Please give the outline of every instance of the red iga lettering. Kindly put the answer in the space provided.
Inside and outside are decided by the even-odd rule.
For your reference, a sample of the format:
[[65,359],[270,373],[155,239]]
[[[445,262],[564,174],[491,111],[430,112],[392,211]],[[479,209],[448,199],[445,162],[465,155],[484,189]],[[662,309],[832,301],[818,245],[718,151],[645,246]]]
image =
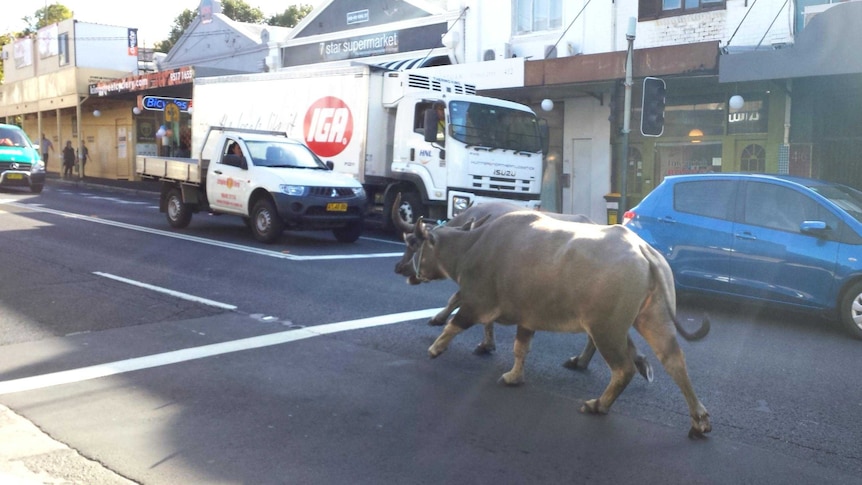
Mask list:
[[335,96],[328,96],[315,101],[310,107],[305,116],[304,123],[304,134],[306,143],[319,157],[332,157],[342,152],[350,143],[353,133],[353,119],[349,108],[345,102]]

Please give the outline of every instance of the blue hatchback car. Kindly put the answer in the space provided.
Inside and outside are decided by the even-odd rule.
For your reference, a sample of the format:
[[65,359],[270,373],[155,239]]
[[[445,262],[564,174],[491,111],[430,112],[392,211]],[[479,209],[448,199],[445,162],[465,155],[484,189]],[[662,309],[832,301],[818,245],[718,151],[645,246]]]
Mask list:
[[813,310],[838,319],[854,337],[862,339],[862,192],[846,186],[819,180],[771,174],[742,174],[719,173],[669,176],[636,206],[624,214],[624,224],[663,254],[673,270],[677,290],[681,293],[701,293],[765,302],[799,310]]

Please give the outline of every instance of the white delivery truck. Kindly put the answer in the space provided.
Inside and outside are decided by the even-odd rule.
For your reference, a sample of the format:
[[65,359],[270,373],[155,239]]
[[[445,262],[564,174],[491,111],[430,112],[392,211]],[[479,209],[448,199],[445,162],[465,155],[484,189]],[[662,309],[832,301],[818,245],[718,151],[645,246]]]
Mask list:
[[[531,109],[518,103],[475,95],[475,87],[424,75],[421,70],[397,72],[362,64],[340,67],[302,67],[263,73],[201,78],[195,80],[194,91],[193,137],[202,135],[209,125],[283,131],[303,141],[322,159],[333,162],[335,171],[351,175],[363,184],[368,197],[370,214],[379,215],[386,226],[391,227],[390,209],[397,193],[401,194],[400,215],[411,223],[421,214],[436,220],[451,218],[471,204],[494,200],[506,200],[531,208],[539,207],[542,176],[543,148],[546,132]],[[445,113],[439,125],[434,105],[442,102]]]
[[285,229],[310,230],[331,230],[338,241],[352,243],[360,237],[366,206],[366,196],[361,185],[352,177],[332,171],[332,165],[324,162],[299,140],[290,139],[282,132],[208,126],[202,133],[196,148],[197,158],[136,156],[136,173],[143,178],[162,180],[160,207],[172,227],[182,228],[188,225],[194,212],[205,211],[216,214],[232,214],[243,218],[257,240],[267,243],[273,243]]

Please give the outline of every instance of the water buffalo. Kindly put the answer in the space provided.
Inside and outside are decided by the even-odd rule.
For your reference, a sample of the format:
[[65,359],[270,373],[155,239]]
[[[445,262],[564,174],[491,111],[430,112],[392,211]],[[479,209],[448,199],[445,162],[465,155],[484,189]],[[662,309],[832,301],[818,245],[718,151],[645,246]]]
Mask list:
[[[462,225],[472,220],[478,220],[488,216],[487,220],[491,220],[501,215],[516,211],[525,210],[522,206],[507,202],[490,202],[482,204],[473,205],[445,223],[457,227]],[[409,284],[416,285],[421,283],[415,276],[413,261],[414,254],[411,250],[409,241],[405,252],[395,266],[395,272],[406,277]],[[563,363],[564,367],[575,370],[583,370],[587,368],[596,350],[594,343],[589,338],[581,353],[568,359]],[[429,320],[428,324],[432,326],[441,326],[445,324],[449,317],[460,305],[460,292],[455,292],[449,299],[446,307]],[[648,382],[652,382],[654,374],[651,366],[644,356],[636,348],[633,342],[629,338],[629,345],[632,350],[635,365],[638,371]],[[475,354],[480,355],[487,354],[496,350],[493,327],[493,323],[484,325],[484,337],[474,350]],[[595,223],[588,216],[579,214],[573,215],[566,214],[544,213],[549,216],[563,221],[589,223]],[[403,223],[397,226],[404,234],[405,241],[410,238],[414,230],[414,225]],[[397,211],[400,204],[400,193],[393,204],[392,216],[394,221],[403,221]]]
[[676,297],[672,274],[663,256],[628,229],[618,225],[607,226],[560,221],[534,211],[519,211],[502,215],[488,222],[487,218],[457,227],[416,224],[410,241],[416,280],[427,281],[450,278],[459,285],[459,311],[452,316],[428,351],[431,357],[442,355],[453,337],[476,322],[486,324],[494,322],[517,326],[512,369],[500,377],[503,384],[514,385],[524,382],[524,362],[536,330],[587,333],[611,369],[611,380],[600,397],[585,402],[581,409],[584,413],[605,414],[633,377],[635,370],[628,332],[632,326],[641,334],[680,389],[688,405],[691,419],[690,437],[702,437],[711,430],[708,412],[697,397],[688,375],[684,355],[676,338],[677,332],[688,340],[703,338],[709,331],[709,322],[705,319],[698,331],[689,334],[676,319]]

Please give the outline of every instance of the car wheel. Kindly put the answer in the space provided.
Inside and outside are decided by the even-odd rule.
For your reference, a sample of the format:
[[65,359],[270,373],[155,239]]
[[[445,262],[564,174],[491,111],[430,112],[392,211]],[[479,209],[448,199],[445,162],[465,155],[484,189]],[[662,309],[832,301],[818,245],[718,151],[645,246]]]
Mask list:
[[43,186],[42,184],[38,184],[36,185],[31,185],[30,187],[30,191],[37,194],[42,192],[43,190]]
[[174,228],[184,228],[188,226],[192,217],[192,212],[189,206],[183,202],[181,191],[175,188],[169,191],[167,195],[166,212],[166,217],[170,226]]
[[338,241],[344,243],[353,243],[360,237],[362,230],[362,222],[360,221],[350,222],[348,225],[339,228],[333,229],[333,234]]
[[857,282],[850,287],[846,292],[843,298],[839,309],[841,321],[847,331],[854,337],[858,339],[862,339],[862,282]]
[[265,243],[271,243],[275,242],[284,230],[284,224],[279,215],[273,203],[268,199],[264,198],[256,202],[252,211],[251,218],[251,229],[256,240]]

